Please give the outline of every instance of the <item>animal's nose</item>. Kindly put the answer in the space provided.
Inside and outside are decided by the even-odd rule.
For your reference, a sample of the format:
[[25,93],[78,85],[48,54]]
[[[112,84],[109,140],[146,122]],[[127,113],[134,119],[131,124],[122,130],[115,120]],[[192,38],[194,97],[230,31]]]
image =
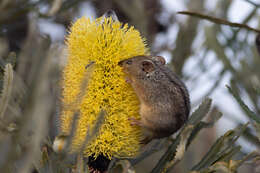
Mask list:
[[123,65],[124,60],[123,60],[119,62],[118,63],[118,64],[121,68]]

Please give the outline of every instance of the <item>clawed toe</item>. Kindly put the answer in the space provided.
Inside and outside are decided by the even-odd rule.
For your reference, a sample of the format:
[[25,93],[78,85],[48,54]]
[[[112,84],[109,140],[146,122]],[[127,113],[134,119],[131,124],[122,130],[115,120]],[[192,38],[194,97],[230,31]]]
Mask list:
[[142,126],[142,122],[134,117],[129,117],[128,120],[129,120],[131,125],[135,125]]

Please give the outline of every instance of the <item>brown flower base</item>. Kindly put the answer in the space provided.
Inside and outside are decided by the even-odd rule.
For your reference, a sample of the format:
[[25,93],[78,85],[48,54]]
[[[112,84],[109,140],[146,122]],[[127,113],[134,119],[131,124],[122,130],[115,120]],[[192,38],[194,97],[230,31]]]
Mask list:
[[88,165],[90,173],[106,173],[109,165],[110,161],[109,159],[102,155],[100,155],[95,159],[94,157],[90,156],[88,161]]

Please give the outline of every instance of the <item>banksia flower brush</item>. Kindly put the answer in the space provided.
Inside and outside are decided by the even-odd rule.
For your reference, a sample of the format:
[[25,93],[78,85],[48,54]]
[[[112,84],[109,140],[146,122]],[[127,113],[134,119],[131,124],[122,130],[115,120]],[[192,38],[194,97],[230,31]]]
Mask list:
[[[100,155],[102,155],[110,159],[113,157],[121,158],[126,157],[133,157],[137,155],[140,148],[141,130],[139,127],[130,125],[129,117],[139,117],[139,102],[131,86],[125,82],[124,74],[118,64],[119,61],[135,56],[148,54],[144,39],[143,40],[138,31],[132,27],[123,24],[110,18],[99,18],[93,21],[84,17],[77,20],[72,26],[69,34],[67,38],[68,56],[67,64],[64,70],[63,81],[62,102],[64,106],[60,118],[61,132],[65,134],[70,134],[73,118],[76,108],[79,114],[72,142],[72,152],[77,151],[81,148],[86,136],[88,132],[92,130],[97,120],[99,113],[103,110],[106,112],[104,121],[94,139],[90,141],[84,149],[85,156],[91,156],[95,158]],[[88,83],[82,92],[82,84],[88,74]],[[94,62],[92,70],[85,67]],[[83,94],[82,99],[76,99],[81,94]],[[65,105],[74,105],[68,107]]]

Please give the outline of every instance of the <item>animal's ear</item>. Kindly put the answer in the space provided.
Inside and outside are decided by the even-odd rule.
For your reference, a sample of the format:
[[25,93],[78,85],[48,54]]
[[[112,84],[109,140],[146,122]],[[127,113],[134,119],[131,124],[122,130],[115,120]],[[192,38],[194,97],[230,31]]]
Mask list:
[[158,65],[165,65],[166,61],[165,60],[162,56],[156,56],[152,57],[153,61],[154,59]]
[[152,72],[155,68],[155,66],[153,62],[149,60],[146,60],[142,61],[142,70],[149,73],[150,72]]

